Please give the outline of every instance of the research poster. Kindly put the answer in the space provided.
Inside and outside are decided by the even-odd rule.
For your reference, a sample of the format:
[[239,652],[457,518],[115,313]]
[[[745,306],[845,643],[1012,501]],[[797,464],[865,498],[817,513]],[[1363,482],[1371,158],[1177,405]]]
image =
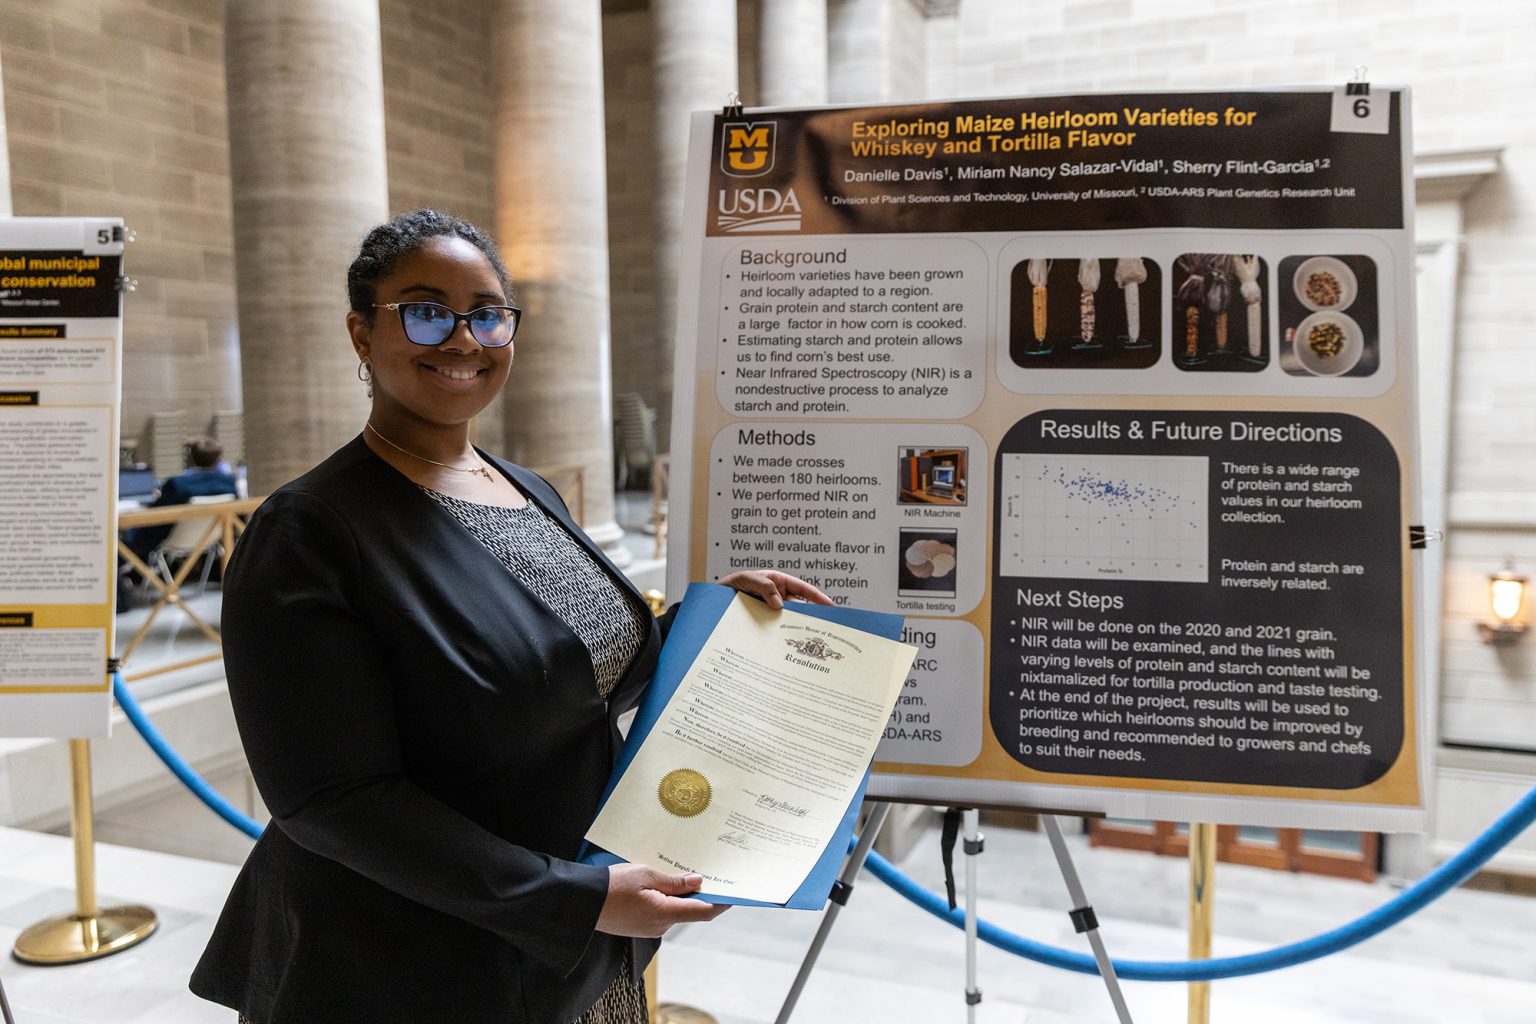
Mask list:
[[1376,86],[1317,90],[1058,96],[879,107],[696,113],[690,149],[674,415],[670,590],[746,567],[774,566],[810,579],[840,603],[903,615],[919,654],[879,745],[871,794],[900,799],[1077,810],[1132,817],[1379,831],[1422,825],[1421,704],[1413,651],[1414,397],[1412,190],[1407,91]]
[[90,737],[108,735],[111,698],[106,665],[112,649],[115,605],[117,446],[120,398],[122,221],[114,219],[40,218],[0,218],[0,736]]

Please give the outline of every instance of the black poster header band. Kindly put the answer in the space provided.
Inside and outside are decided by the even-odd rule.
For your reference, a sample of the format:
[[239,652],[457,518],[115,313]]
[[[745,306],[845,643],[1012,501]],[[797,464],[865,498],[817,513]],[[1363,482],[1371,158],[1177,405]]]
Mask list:
[[85,255],[78,251],[0,250],[0,318],[45,318],[56,321],[62,318],[95,318],[118,317],[121,306],[121,294],[118,288],[121,260],[119,255]]
[[1176,227],[1211,229],[1402,229],[1401,96],[1390,92],[1389,130],[1385,135],[1331,131],[1331,93],[1310,93],[1210,93],[1071,96],[716,117],[707,233],[714,237],[736,236],[1014,231],[1121,230]]

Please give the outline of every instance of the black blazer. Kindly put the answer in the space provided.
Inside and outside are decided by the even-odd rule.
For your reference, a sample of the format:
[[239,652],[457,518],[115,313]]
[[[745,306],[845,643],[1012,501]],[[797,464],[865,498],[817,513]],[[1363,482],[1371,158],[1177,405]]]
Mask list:
[[[274,817],[240,873],[190,985],[196,994],[241,1010],[257,1024],[562,1024],[593,1003],[619,970],[627,941],[593,931],[606,894],[607,870],[573,862],[618,749],[615,716],[635,702],[655,667],[661,634],[639,594],[573,523],[557,492],[527,469],[485,456],[595,557],[650,623],[648,640],[606,703],[598,696],[590,656],[579,638],[448,513],[358,438],[262,503],[233,553],[223,601],[224,657],[236,719],[257,786]],[[635,941],[634,970],[647,962],[656,944]]]

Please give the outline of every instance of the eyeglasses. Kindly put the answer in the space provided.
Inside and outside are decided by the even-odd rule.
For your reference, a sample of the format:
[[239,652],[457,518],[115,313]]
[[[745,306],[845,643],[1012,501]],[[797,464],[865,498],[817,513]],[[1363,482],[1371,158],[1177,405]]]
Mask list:
[[510,344],[520,322],[521,312],[517,307],[489,305],[461,313],[443,304],[425,301],[371,304],[376,307],[398,311],[404,332],[408,340],[418,345],[433,346],[441,344],[453,334],[461,321],[466,323],[474,339],[485,348],[499,348]]

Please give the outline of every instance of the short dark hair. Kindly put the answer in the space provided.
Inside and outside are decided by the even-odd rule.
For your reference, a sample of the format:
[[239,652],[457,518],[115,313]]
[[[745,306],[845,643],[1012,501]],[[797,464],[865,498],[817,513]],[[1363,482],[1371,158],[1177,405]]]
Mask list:
[[216,439],[205,437],[192,442],[188,447],[188,458],[192,466],[199,468],[211,468],[217,464],[223,453],[223,447]]
[[402,260],[419,250],[429,240],[439,237],[457,237],[469,242],[483,253],[495,272],[508,302],[514,301],[512,283],[494,241],[475,225],[443,211],[432,209],[422,209],[397,215],[387,222],[372,229],[363,239],[358,254],[347,271],[347,285],[350,308],[372,321],[378,281],[389,274]]

